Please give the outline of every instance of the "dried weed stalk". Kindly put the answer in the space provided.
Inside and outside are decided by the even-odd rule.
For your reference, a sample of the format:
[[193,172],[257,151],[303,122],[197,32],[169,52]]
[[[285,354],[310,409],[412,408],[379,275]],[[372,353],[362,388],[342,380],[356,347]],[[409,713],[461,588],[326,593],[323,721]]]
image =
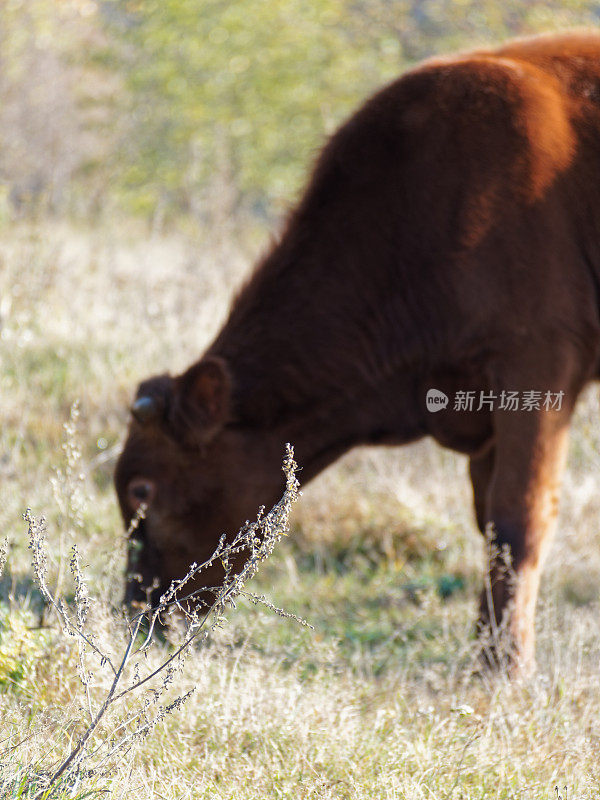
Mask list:
[[499,671],[507,675],[514,656],[514,644],[510,631],[510,621],[513,608],[513,604],[509,603],[503,612],[502,619],[498,623],[496,614],[492,581],[499,580],[506,582],[509,595],[514,595],[516,576],[513,568],[510,550],[505,543],[500,549],[496,541],[496,532],[492,524],[488,524],[485,531],[486,553],[486,567],[484,571],[484,593],[488,616],[488,627],[478,630],[478,638],[480,653],[480,659],[484,665],[492,667],[494,675]]
[[[106,774],[116,757],[122,757],[168,715],[183,705],[193,692],[193,688],[167,702],[165,694],[177,682],[193,643],[204,640],[223,621],[226,608],[234,606],[237,597],[244,596],[304,625],[305,621],[274,606],[263,597],[248,592],[245,587],[282,537],[287,534],[291,506],[300,494],[292,446],[288,444],[283,466],[287,485],[282,498],[268,513],[261,508],[256,521],[246,523],[231,541],[223,536],[211,558],[202,564],[192,564],[184,577],[172,583],[155,606],[147,605],[131,617],[122,609],[112,611],[117,628],[121,624],[122,642],[113,653],[94,634],[90,611],[93,607],[81,567],[77,544],[72,545],[69,565],[74,589],[74,600],[71,609],[61,595],[61,580],[52,590],[49,585],[48,551],[45,519],[35,517],[29,508],[25,514],[34,573],[48,608],[54,611],[65,635],[77,641],[78,649],[78,675],[85,697],[84,718],[79,721],[79,734],[72,739],[70,750],[51,773],[40,776],[39,768],[32,777],[36,800],[47,800],[59,787],[79,785],[82,779]],[[61,508],[72,529],[81,528],[78,451],[73,444],[65,449],[69,467],[59,478],[74,505]],[[219,587],[211,587],[213,602],[206,602],[206,589],[192,590],[204,570],[218,560],[225,567],[225,579]],[[156,626],[166,622],[169,629],[171,648],[169,653],[157,663],[147,658]],[[66,431],[68,439],[74,439],[77,408]],[[145,511],[143,505],[130,526],[129,535],[136,528]],[[7,549],[7,542],[0,547],[0,567],[4,565]],[[133,703],[122,702],[137,692],[139,698]],[[102,678],[107,682],[99,697]]]
[[2,576],[6,563],[8,556],[9,546],[9,542],[8,538],[5,538],[0,545],[0,577]]

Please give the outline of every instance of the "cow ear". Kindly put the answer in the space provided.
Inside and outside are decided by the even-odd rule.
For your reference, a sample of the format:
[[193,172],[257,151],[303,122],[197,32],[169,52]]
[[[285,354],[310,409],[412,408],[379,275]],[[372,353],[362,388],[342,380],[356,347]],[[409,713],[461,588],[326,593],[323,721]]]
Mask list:
[[174,380],[172,421],[177,430],[187,443],[206,443],[225,423],[230,414],[231,391],[231,381],[225,361],[219,357],[207,356]]

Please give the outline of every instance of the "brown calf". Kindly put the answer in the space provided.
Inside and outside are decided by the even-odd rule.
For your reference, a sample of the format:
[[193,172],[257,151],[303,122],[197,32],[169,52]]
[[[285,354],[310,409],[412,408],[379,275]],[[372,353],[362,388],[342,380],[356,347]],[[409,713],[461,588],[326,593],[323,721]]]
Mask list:
[[[402,444],[429,435],[443,445],[468,455],[478,526],[494,523],[497,543],[510,549],[516,580],[509,582],[496,558],[490,565],[495,620],[511,607],[512,664],[531,668],[534,656],[534,611],[541,569],[555,523],[570,418],[581,387],[599,375],[600,177],[600,35],[564,34],[508,43],[499,49],[428,61],[379,92],[334,134],[322,152],[305,193],[281,236],[234,302],[228,321],[201,359],[181,375],[152,378],[139,386],[128,438],[116,470],[116,486],[126,524],[143,499],[150,508],[138,534],[143,547],[136,567],[146,587],[156,578],[161,589],[211,553],[223,531],[232,533],[262,505],[270,506],[282,493],[281,461],[285,442],[292,442],[306,482],[349,449],[362,444]],[[445,408],[428,411],[427,392],[434,387],[450,398]],[[491,608],[484,592],[479,625],[489,624]],[[508,392],[517,392],[518,408],[511,407]],[[140,590],[130,582],[129,598]],[[208,581],[220,579],[216,568]]]

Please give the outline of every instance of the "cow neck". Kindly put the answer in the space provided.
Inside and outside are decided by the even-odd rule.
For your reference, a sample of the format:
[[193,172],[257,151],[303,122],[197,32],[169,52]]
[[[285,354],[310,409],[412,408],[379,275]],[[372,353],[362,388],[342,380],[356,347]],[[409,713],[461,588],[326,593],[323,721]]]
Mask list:
[[[385,298],[369,295],[356,271],[344,270],[344,264],[329,260],[327,242],[320,250],[317,236],[302,239],[293,230],[263,261],[235,301],[226,324],[208,352],[226,359],[233,379],[233,424],[271,438],[279,451],[282,440],[294,444],[307,479],[355,445],[374,440],[374,430],[393,435],[392,423],[381,416],[392,416],[389,406],[393,397],[395,411],[402,402],[396,378],[411,354],[400,349],[398,329],[392,334],[372,309],[385,309]],[[396,321],[407,316],[395,311],[387,316]],[[415,438],[413,429],[403,439]],[[350,285],[353,278],[359,281],[357,288]]]

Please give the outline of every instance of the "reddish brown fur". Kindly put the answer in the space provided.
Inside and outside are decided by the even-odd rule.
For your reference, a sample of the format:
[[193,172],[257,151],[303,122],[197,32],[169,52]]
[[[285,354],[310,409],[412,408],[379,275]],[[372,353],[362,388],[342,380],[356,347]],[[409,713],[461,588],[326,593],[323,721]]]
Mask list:
[[[533,615],[541,567],[556,517],[556,504],[571,413],[580,390],[599,371],[600,182],[594,179],[600,172],[600,36],[591,33],[551,36],[509,43],[501,48],[427,62],[373,96],[331,139],[322,152],[304,196],[281,237],[234,302],[229,319],[201,361],[182,377],[151,379],[137,394],[159,397],[161,412],[157,420],[132,424],[115,478],[126,523],[137,504],[127,488],[133,479],[146,479],[155,491],[141,535],[144,545],[138,567],[147,586],[155,574],[163,586],[212,551],[221,533],[233,531],[262,504],[271,505],[281,493],[284,442],[293,442],[305,482],[353,446],[372,443],[401,444],[429,434],[442,444],[469,455],[478,525],[494,522],[498,544],[510,547],[517,580],[512,588],[496,562],[490,565],[495,620],[514,602],[510,623],[513,663],[529,667],[534,661]],[[565,391],[561,411],[501,412],[427,412],[424,397],[429,386],[453,393],[456,389]],[[489,602],[483,593],[479,625],[490,622]]]

